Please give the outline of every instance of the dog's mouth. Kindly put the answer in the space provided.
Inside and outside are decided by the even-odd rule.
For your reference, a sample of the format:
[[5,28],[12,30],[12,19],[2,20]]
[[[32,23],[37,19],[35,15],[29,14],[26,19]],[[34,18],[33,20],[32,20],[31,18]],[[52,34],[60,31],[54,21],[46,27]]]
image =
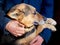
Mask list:
[[25,27],[23,28],[28,28],[28,29],[32,27],[33,27],[33,25],[29,27]]

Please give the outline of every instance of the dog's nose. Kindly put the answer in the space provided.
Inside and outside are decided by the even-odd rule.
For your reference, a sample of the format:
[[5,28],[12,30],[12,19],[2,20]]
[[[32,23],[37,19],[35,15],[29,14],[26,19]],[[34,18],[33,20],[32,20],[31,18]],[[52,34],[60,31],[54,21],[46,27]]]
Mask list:
[[39,25],[38,22],[34,22],[34,25]]

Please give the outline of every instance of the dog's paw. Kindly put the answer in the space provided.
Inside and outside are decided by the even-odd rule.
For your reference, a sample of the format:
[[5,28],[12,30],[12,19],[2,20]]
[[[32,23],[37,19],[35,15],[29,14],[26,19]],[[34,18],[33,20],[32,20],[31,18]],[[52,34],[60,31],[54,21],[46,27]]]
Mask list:
[[51,18],[47,18],[46,22],[47,24],[56,25],[58,23],[56,21]]
[[55,26],[51,25],[49,27],[52,31],[56,31],[56,30]]
[[44,23],[43,28],[47,28],[50,29],[55,32],[56,30],[55,26],[50,24],[45,24]]

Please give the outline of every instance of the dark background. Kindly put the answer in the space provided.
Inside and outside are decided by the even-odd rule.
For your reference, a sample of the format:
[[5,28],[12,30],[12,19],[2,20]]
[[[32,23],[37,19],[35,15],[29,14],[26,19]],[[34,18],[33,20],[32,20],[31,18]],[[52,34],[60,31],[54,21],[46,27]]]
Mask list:
[[[47,45],[60,45],[60,0],[54,0],[54,18],[57,22],[57,26],[56,24],[57,31],[52,33],[52,35]],[[0,29],[0,36],[4,33],[2,33]],[[0,37],[0,38],[1,38],[2,37]]]
[[57,22],[57,26],[56,24],[57,31],[52,33],[52,36],[48,44],[49,45],[60,45],[60,0],[54,0],[54,18]]

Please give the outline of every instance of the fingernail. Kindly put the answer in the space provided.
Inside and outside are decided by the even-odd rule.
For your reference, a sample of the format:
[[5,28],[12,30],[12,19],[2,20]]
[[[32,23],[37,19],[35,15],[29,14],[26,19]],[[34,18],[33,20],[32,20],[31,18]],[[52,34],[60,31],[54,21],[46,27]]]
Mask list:
[[18,34],[16,35],[21,36],[23,34]]

